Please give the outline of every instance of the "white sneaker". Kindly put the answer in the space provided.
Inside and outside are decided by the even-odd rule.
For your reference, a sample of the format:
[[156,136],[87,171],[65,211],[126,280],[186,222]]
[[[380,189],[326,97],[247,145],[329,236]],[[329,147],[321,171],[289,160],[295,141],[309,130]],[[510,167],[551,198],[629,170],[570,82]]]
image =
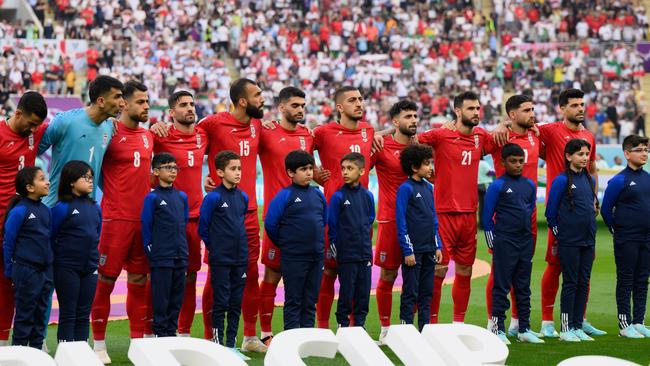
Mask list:
[[634,326],[631,325],[619,331],[619,336],[626,338],[635,339],[640,339],[645,337],[637,331]]
[[264,353],[267,351],[268,347],[262,343],[260,339],[256,336],[252,337],[244,337],[241,348],[241,351],[246,352],[251,352]]
[[109,364],[112,362],[108,354],[106,349],[95,349],[94,351],[99,360],[104,364]]
[[378,340],[377,342],[376,340],[377,345],[382,346],[386,345],[385,341],[386,335],[387,337],[389,327],[382,327],[381,330]]
[[633,324],[634,329],[641,335],[645,337],[646,338],[650,338],[650,330],[643,324]]

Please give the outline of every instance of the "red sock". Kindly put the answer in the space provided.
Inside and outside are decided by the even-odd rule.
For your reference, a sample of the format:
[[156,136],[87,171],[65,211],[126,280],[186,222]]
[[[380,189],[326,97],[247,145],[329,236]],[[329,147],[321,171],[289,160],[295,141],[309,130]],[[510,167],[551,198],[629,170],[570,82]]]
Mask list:
[[556,296],[559,288],[559,280],[561,272],[561,268],[559,265],[548,263],[542,278],[541,287],[542,317],[542,321],[553,321],[554,317],[553,315]]
[[488,320],[491,319],[492,309],[492,292],[494,284],[493,273],[491,269],[487,282],[486,287],[486,304]]
[[153,333],[152,327],[153,319],[152,297],[151,294],[151,283],[150,279],[147,279],[145,287],[145,294],[146,312],[146,316],[144,326],[144,334],[152,335]]
[[511,318],[513,319],[517,319],[519,318],[518,315],[516,299],[514,289],[515,288],[511,287],[510,295],[511,301]]
[[331,276],[323,273],[318,300],[317,307],[317,316],[318,328],[322,328],[326,329],[329,328],[329,320],[334,297],[334,284],[337,276]]
[[[14,315],[14,309],[15,305],[14,298],[14,290],[11,281],[4,276],[4,271],[0,275],[0,297],[2,301],[0,305],[0,340],[5,341],[9,340],[9,334],[12,327],[12,323]],[[0,268],[2,268],[1,264]]]
[[147,301],[145,293],[146,291],[146,284],[136,284],[127,282],[127,290],[126,309],[129,320],[130,334],[130,338],[142,338],[144,333],[145,323],[147,319]]
[[244,336],[247,337],[256,336],[257,332],[256,330],[257,318],[259,310],[259,275],[257,263],[249,263],[247,270],[247,276],[242,302],[242,316],[244,323]]
[[213,338],[212,323],[213,292],[211,285],[211,271],[208,271],[207,277],[202,296],[202,309],[203,313],[204,335],[204,339],[210,340]]
[[92,306],[91,312],[93,339],[101,341],[105,339],[106,328],[111,306],[110,301],[110,296],[115,285],[114,283],[109,283],[98,280],[95,294]]
[[386,327],[390,325],[392,309],[392,296],[393,282],[386,281],[379,279],[377,284],[376,293],[377,304],[381,327],[382,326]]
[[454,303],[453,308],[453,321],[460,322],[464,322],[465,316],[467,309],[469,301],[471,290],[471,276],[467,276],[456,273],[454,283],[452,289],[452,298]]
[[178,321],[178,334],[188,334],[190,333],[196,309],[196,276],[194,275],[190,277],[188,274],[184,291],[184,297]]
[[433,294],[431,302],[430,311],[430,324],[437,324],[439,319],[439,312],[441,299],[442,285],[443,287],[444,277],[434,276],[434,287]]
[[260,295],[259,308],[260,326],[262,332],[272,332],[272,320],[274,308],[274,302],[278,285],[276,282],[276,284],[263,281],[260,286]]

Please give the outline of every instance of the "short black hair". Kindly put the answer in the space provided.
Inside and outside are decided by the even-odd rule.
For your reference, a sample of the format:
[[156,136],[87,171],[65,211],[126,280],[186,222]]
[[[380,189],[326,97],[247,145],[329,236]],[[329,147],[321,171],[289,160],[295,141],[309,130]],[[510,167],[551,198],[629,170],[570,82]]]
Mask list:
[[361,153],[355,152],[354,152],[344,155],[340,162],[341,164],[345,161],[349,161],[356,165],[356,166],[360,168],[364,168],[365,166],[365,158]]
[[165,164],[173,163],[177,163],[175,158],[171,153],[167,152],[162,152],[160,153],[155,155],[152,160],[152,167],[155,169]]
[[507,100],[505,106],[507,115],[510,111],[511,111],[518,108],[523,104],[528,102],[532,102],[531,98],[525,95],[521,94],[517,94],[512,96]]
[[296,87],[291,86],[283,88],[280,92],[278,98],[280,103],[283,103],[287,101],[291,98],[294,97],[305,98],[305,93],[300,89]]
[[508,143],[503,146],[501,154],[501,158],[505,160],[506,159],[510,156],[514,156],[521,157],[525,156],[525,152],[524,151],[521,147],[520,145],[512,143]]
[[229,95],[230,93],[230,99],[235,106],[241,98],[246,98],[246,85],[250,84],[255,86],[259,85],[255,81],[245,78],[241,78],[234,81],[231,85]]
[[300,168],[311,164],[313,166],[315,165],[315,161],[312,155],[302,150],[297,150],[289,152],[285,158],[285,169],[292,172],[296,172]]
[[461,93],[454,97],[453,104],[455,109],[456,108],[462,108],[463,102],[466,100],[479,100],[479,98],[477,94],[471,91],[467,91]]
[[400,162],[403,172],[408,176],[414,175],[413,168],[419,169],[422,165],[424,161],[432,159],[433,151],[431,147],[427,145],[419,144],[413,144],[415,145],[410,145],[403,149],[400,155]]
[[234,152],[230,150],[226,150],[219,152],[215,157],[215,165],[217,169],[221,170],[225,170],[231,160],[240,160],[240,156]]
[[17,109],[22,111],[24,114],[29,115],[34,114],[42,120],[46,118],[48,113],[47,106],[45,100],[41,94],[37,92],[33,91],[26,91],[21,97],[17,105]]
[[359,88],[353,86],[347,85],[348,86],[343,86],[337,89],[334,94],[334,98],[335,104],[338,100],[344,93],[352,91],[359,91]]
[[558,99],[559,105],[561,107],[568,105],[569,99],[579,98],[583,98],[584,96],[584,92],[578,89],[572,88],[568,89],[566,89],[560,92]]
[[649,138],[647,137],[642,136],[634,134],[632,135],[628,135],[623,141],[622,145],[622,149],[628,151],[640,145],[645,145],[647,146],[649,142]]
[[194,98],[193,94],[188,91],[184,90],[180,90],[175,92],[168,97],[168,108],[173,109],[176,105],[178,101],[181,97],[188,96]]
[[113,88],[123,91],[124,89],[124,84],[116,78],[106,75],[100,75],[90,82],[88,89],[88,95],[91,103],[95,103],[99,97],[104,95],[109,92]]
[[389,114],[391,119],[397,116],[403,111],[416,111],[417,113],[417,105],[413,101],[406,99],[404,99],[397,102],[392,105],[389,111]]
[[135,80],[130,80],[125,83],[124,84],[123,96],[126,100],[126,98],[130,98],[135,92],[136,91],[147,92],[148,88],[144,84],[139,81]]

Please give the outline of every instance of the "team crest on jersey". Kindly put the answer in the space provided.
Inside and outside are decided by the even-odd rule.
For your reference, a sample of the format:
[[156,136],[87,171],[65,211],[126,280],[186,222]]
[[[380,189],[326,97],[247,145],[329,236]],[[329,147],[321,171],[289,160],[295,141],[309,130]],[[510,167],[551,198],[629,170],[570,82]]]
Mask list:
[[149,149],[149,143],[148,139],[146,135],[142,135],[143,142],[144,146],[145,149]]
[[362,128],[361,133],[362,138],[363,142],[367,142],[368,141],[367,137],[367,133],[366,128]]
[[532,145],[530,146],[535,146],[535,144],[532,134],[532,132],[528,132],[528,137],[529,143]]
[[28,140],[29,147],[28,147],[31,152],[34,148],[34,138],[33,134],[30,134]]
[[299,136],[300,149],[304,151],[306,150],[306,142],[304,136]]
[[254,138],[256,137],[256,132],[255,128],[251,123],[251,137]]
[[380,262],[385,262],[386,258],[387,255],[385,251],[380,251],[380,255],[379,256]]
[[269,249],[268,255],[268,259],[271,260],[273,260],[275,257],[275,249]]
[[475,148],[478,148],[479,146],[479,136],[475,134],[474,137]]
[[196,134],[197,148],[201,148],[202,143],[201,136],[199,133]]
[[102,254],[99,259],[99,265],[102,266],[106,264],[107,255],[106,254]]
[[102,146],[103,148],[107,148],[106,147],[108,143],[108,137],[109,139],[108,133],[104,133],[103,135]]

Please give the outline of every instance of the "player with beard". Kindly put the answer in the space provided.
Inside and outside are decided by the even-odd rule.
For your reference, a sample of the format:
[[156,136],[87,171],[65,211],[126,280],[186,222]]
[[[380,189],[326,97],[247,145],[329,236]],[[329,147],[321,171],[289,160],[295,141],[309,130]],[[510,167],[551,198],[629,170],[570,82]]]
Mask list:
[[402,173],[400,161],[401,152],[410,142],[417,131],[418,118],[416,104],[409,100],[403,100],[394,104],[389,111],[390,117],[395,130],[393,134],[385,137],[383,149],[372,155],[370,165],[375,167],[378,179],[379,189],[379,195],[377,221],[378,225],[374,263],[381,268],[376,290],[377,303],[381,329],[378,343],[383,344],[390,323],[393,297],[392,295],[393,287],[402,259],[402,254],[397,238],[396,215],[396,193],[399,187],[408,177]]
[[[368,123],[362,121],[364,113],[363,97],[357,87],[345,86],[335,91],[334,98],[336,108],[341,120],[317,127],[314,131],[314,149],[318,151],[323,169],[327,170],[332,173],[329,178],[324,181],[324,191],[327,203],[336,191],[343,186],[344,182],[341,172],[340,162],[343,156],[351,152],[361,153],[367,161],[371,161],[371,153],[374,131],[373,127]],[[325,252],[325,269],[323,273],[317,307],[317,319],[319,328],[329,328],[329,319],[334,296],[334,283],[337,276],[336,261],[333,255],[329,250],[329,245],[326,239]],[[369,180],[368,174],[362,176],[360,182],[367,189]]]
[[130,338],[142,338],[147,314],[147,298],[145,288],[149,266],[142,243],[140,215],[144,198],[150,192],[149,175],[154,141],[150,132],[138,125],[148,121],[149,101],[146,86],[137,81],[127,81],[124,86],[125,107],[120,115],[115,134],[108,147],[102,166],[102,183],[103,198],[101,202],[103,219],[99,248],[100,257],[98,270],[99,276],[91,313],[94,344],[94,350],[103,363],[110,363],[105,342],[105,335],[110,309],[110,295],[123,268],[127,269],[127,291],[126,306],[130,329]]
[[[234,107],[233,112],[222,112],[208,116],[199,122],[199,126],[205,131],[210,141],[208,164],[210,169],[210,175],[206,180],[206,190],[210,190],[220,183],[216,170],[213,157],[221,151],[230,150],[239,154],[241,158],[242,172],[241,184],[237,186],[249,196],[249,204],[245,222],[248,239],[248,246],[249,250],[247,275],[242,304],[242,312],[244,323],[244,338],[241,348],[243,352],[266,352],[267,348],[256,335],[256,327],[259,304],[258,263],[260,252],[259,221],[257,211],[256,181],[257,173],[257,168],[256,164],[261,132],[261,119],[264,113],[264,99],[261,88],[254,81],[243,78],[233,82],[230,89],[230,98]],[[209,277],[203,292],[204,335],[207,340],[212,338],[211,311],[212,307],[212,290]],[[207,255],[203,258],[207,262]]]
[[[36,92],[30,91],[21,96],[14,114],[7,120],[0,120],[0,217],[4,218],[6,209],[10,201],[16,194],[15,185],[16,175],[19,170],[27,166],[34,166],[38,145],[47,127],[43,122],[47,115],[47,106],[43,96]],[[14,288],[11,280],[4,276],[4,262],[2,258],[2,242],[4,225],[0,225],[0,299],[0,347],[9,345],[8,341],[14,315]]]
[[188,265],[183,303],[179,316],[178,325],[178,334],[189,338],[196,307],[196,283],[197,273],[201,267],[201,239],[198,233],[198,228],[200,209],[203,198],[202,177],[203,158],[209,145],[207,134],[196,123],[196,115],[194,99],[190,92],[182,90],[174,93],[168,98],[169,113],[172,124],[168,131],[166,138],[155,135],[154,154],[169,152],[175,157],[179,172],[174,183],[175,188],[187,194],[189,206],[189,221],[186,227],[186,233],[188,248]]
[[[279,123],[273,122],[274,126],[262,128],[259,146],[259,152],[264,178],[264,203],[263,220],[266,214],[270,200],[281,190],[291,184],[291,179],[287,175],[283,165],[277,163],[283,161],[289,152],[296,150],[302,150],[312,153],[313,139],[308,129],[303,124],[305,113],[305,93],[299,89],[294,87],[286,87],[279,92],[279,109],[281,116]],[[262,246],[262,262],[265,266],[264,278],[260,286],[260,299],[259,312],[262,342],[268,345],[272,337],[272,330],[271,326],[277,287],[281,278],[280,265],[280,249],[270,240],[268,236],[264,234]]]

